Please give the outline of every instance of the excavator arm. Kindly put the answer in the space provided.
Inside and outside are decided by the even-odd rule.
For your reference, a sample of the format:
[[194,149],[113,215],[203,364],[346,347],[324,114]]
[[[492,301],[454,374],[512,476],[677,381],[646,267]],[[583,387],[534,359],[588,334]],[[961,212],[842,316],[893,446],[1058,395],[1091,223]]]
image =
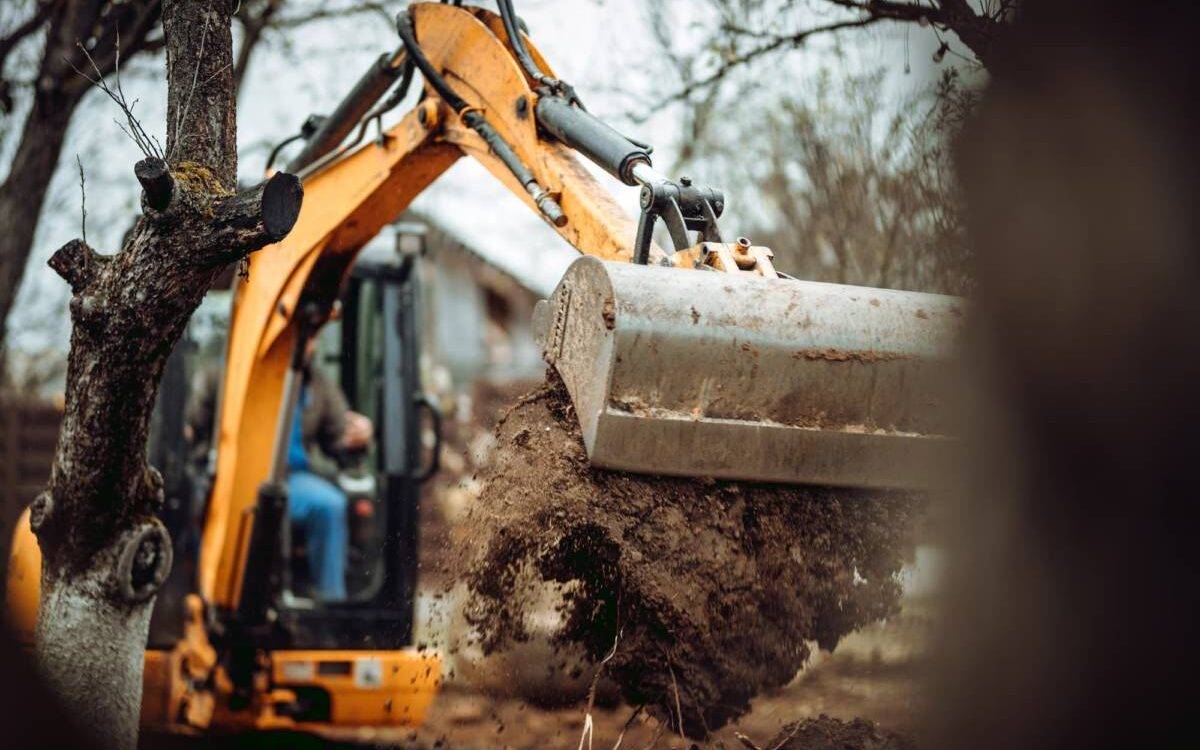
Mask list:
[[[311,161],[300,169],[305,191],[304,209],[287,239],[252,256],[246,279],[238,286],[230,332],[221,402],[215,480],[204,530],[200,571],[200,590],[206,601],[234,610],[243,597],[242,584],[249,554],[259,487],[271,472],[286,377],[296,344],[298,316],[307,304],[318,318],[327,314],[359,249],[405,210],[410,202],[464,154],[475,159],[533,210],[541,214],[535,198],[485,140],[446,101],[431,91],[416,108],[376,139],[359,147],[335,149],[324,155],[307,154]],[[501,18],[484,10],[436,3],[416,3],[409,11],[423,54],[473,112],[482,113],[558,206],[567,221],[547,222],[573,247],[604,260],[632,261],[636,226],[565,145],[540,135],[534,112],[538,97],[507,43]],[[407,53],[399,52],[378,65],[404,66]],[[547,74],[552,74],[537,50],[529,50]]]
[[[357,252],[461,156],[472,156],[582,254],[535,316],[535,332],[574,401],[586,449],[593,465],[629,471],[872,487],[927,487],[947,446],[950,411],[941,385],[962,315],[960,301],[950,297],[797,281],[776,273],[769,249],[723,239],[717,221],[725,205],[720,192],[659,176],[650,165],[649,151],[592,116],[517,28],[510,1],[503,1],[500,14],[442,3],[415,3],[398,18],[402,48],[378,61],[331,117],[319,123],[291,167],[304,179],[305,199],[299,220],[286,240],[252,256],[248,277],[237,290],[220,412],[216,475],[201,546],[200,591],[206,600],[244,620],[262,620],[274,586],[267,571],[280,552],[270,547],[284,520],[285,436],[290,434],[302,342],[327,318]],[[396,79],[407,83],[416,67],[427,89],[415,109],[371,143],[340,146],[347,136],[379,118],[376,103]],[[641,215],[634,223],[575,157],[579,152],[623,183],[640,188]],[[666,253],[652,241],[654,226],[663,221],[675,250]]]

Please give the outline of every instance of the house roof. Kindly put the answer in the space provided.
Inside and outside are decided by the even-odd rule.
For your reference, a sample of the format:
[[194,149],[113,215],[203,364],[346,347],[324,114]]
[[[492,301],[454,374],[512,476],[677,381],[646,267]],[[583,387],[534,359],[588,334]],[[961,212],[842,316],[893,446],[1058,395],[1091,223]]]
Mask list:
[[[448,217],[425,211],[409,210],[402,215],[396,224],[415,222],[428,227],[427,241],[434,247],[449,242],[512,279],[522,287],[541,298],[549,297],[567,268],[580,254],[546,227],[528,226],[524,216],[514,221],[512,216],[505,217],[498,212],[488,217]],[[358,259],[384,260],[394,256],[394,240],[391,232],[385,229],[363,249]]]

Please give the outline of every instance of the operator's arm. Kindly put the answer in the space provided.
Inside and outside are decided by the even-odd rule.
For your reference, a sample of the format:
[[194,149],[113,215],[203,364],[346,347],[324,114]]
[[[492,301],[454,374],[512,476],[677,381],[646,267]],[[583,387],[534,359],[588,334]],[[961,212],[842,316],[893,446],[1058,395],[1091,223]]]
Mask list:
[[324,454],[335,459],[344,448],[343,439],[349,410],[346,398],[339,387],[314,368],[311,376],[310,385],[311,397],[317,402],[313,405],[317,408],[318,416],[315,438],[319,447]]

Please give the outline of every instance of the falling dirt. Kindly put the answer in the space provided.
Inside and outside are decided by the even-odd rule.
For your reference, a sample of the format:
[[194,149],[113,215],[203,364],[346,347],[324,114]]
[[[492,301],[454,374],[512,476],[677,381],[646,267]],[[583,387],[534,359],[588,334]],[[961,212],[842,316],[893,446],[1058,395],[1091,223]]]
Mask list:
[[764,747],[773,750],[915,750],[915,744],[907,737],[882,729],[873,722],[862,719],[845,721],[823,715],[817,718],[810,718],[787,725]]
[[465,578],[472,595],[467,614],[480,633],[484,650],[497,650],[525,638],[523,584],[531,569],[544,580],[567,585],[561,641],[578,643],[620,687],[625,700],[697,738],[746,713],[754,695],[787,684],[806,663],[812,641],[829,650],[848,632],[897,612],[900,590],[897,575],[912,549],[911,532],[922,503],[911,495],[630,475],[589,468],[566,389],[552,376],[549,382],[517,403],[496,428],[497,448],[484,476],[484,491],[470,520],[473,530],[464,553]]

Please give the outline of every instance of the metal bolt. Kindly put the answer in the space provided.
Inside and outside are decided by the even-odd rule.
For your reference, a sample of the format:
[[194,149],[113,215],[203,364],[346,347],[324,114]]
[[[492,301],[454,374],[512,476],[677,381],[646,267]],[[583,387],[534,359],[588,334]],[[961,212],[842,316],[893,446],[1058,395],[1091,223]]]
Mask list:
[[750,240],[744,237],[739,237],[736,242],[740,247],[745,248],[750,248],[751,244]]
[[652,205],[653,197],[652,192],[650,188],[644,186],[641,191],[640,196],[640,204],[642,208],[648,208]]

